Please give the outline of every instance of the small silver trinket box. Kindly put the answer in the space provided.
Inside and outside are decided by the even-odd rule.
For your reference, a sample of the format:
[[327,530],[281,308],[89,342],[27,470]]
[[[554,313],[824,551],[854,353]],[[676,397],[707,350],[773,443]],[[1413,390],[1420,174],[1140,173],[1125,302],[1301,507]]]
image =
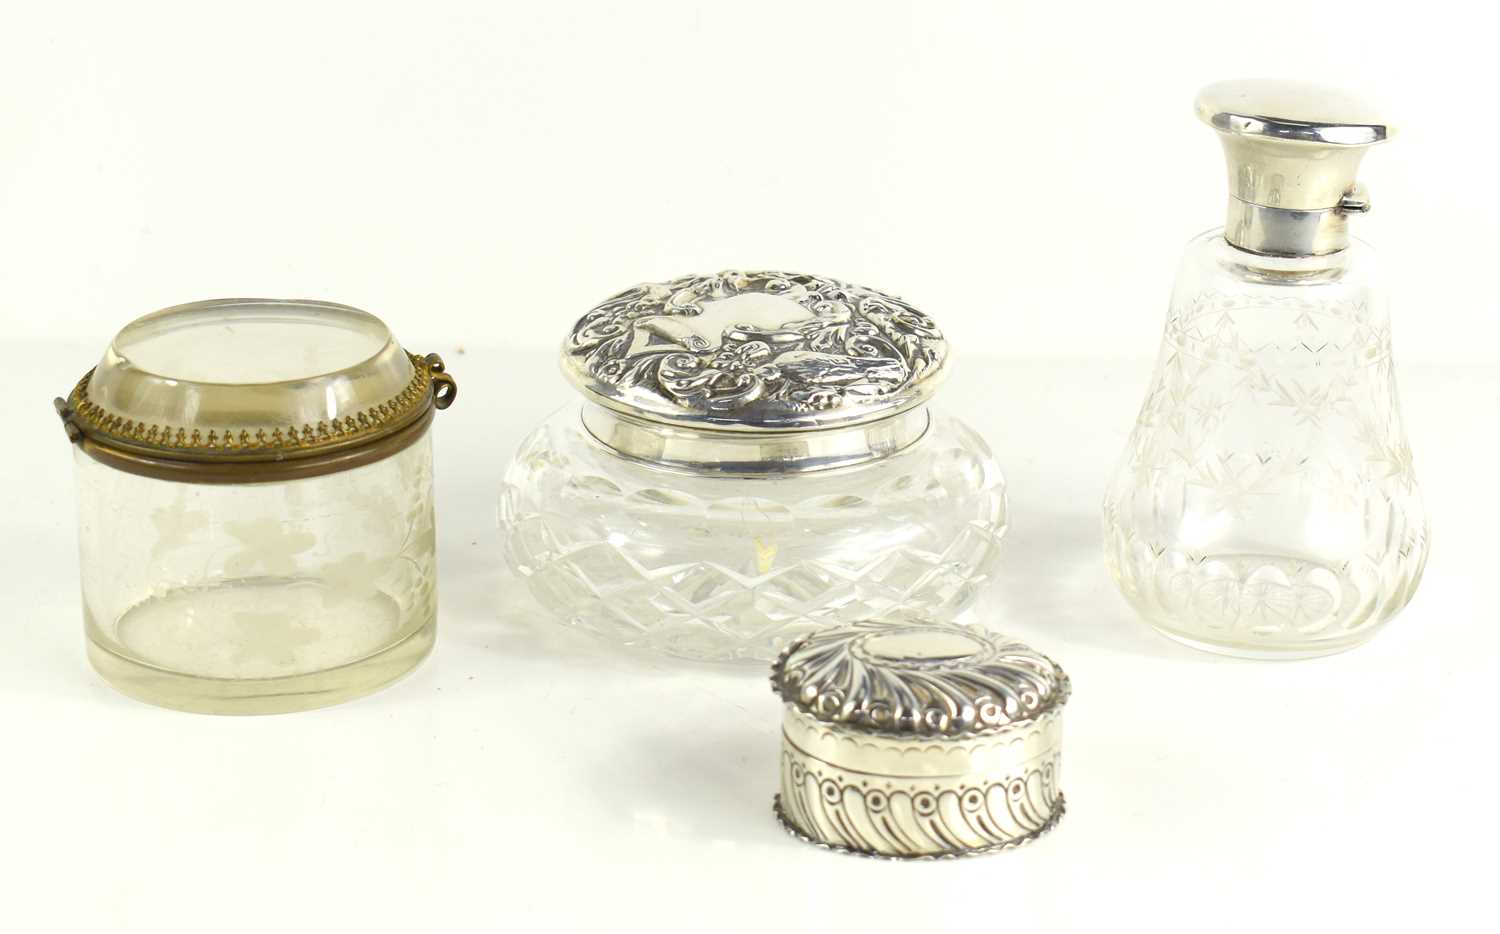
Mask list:
[[785,702],[780,792],[774,809],[793,836],[838,850],[890,858],[926,858],[974,854],[1018,846],[1052,829],[1065,811],[1059,784],[1062,709],[1070,692],[1070,680],[1056,663],[1017,641],[972,627],[909,620],[861,622],[813,634],[790,645],[773,664],[771,684]]

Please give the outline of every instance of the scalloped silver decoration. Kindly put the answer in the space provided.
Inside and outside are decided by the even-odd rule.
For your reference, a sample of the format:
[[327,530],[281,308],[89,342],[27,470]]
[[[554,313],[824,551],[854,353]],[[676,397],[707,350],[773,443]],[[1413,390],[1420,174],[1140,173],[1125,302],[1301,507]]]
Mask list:
[[993,732],[1031,721],[1066,702],[1070,680],[1055,662],[1020,642],[973,627],[913,621],[868,621],[811,635],[787,647],[772,668],[772,686],[783,699],[817,720],[866,732],[950,737]]

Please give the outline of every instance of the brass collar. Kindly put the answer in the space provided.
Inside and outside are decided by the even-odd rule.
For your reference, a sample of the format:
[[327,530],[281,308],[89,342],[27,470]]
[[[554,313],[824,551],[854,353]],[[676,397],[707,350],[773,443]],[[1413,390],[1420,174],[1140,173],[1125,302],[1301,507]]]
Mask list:
[[457,397],[456,383],[437,353],[420,357],[409,353],[413,368],[413,379],[392,399],[345,419],[298,425],[268,425],[255,431],[225,431],[135,422],[111,413],[90,399],[88,391],[92,370],[82,378],[67,399],[53,400],[70,440],[99,462],[130,473],[181,482],[234,484],[284,481],[350,469],[392,455],[422,437],[435,409],[446,409]]

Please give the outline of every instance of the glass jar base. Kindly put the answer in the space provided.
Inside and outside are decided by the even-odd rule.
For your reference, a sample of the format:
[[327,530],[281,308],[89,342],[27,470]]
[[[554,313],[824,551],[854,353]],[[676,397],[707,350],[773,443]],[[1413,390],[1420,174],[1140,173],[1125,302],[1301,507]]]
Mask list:
[[289,713],[339,704],[374,692],[388,686],[412,671],[430,652],[435,639],[435,618],[394,644],[366,658],[338,668],[294,676],[246,680],[207,678],[152,667],[89,639],[88,654],[91,665],[114,688],[127,696],[156,706],[189,712],[224,715],[251,715]]
[[400,607],[388,595],[372,590],[356,593],[311,579],[253,578],[173,590],[134,606],[106,628],[85,611],[89,658],[95,669],[122,693],[159,706],[202,713],[245,714],[290,712],[335,704],[373,691],[405,675],[429,653],[435,637],[435,612],[417,626],[404,626]]
[[1152,628],[1158,633],[1175,642],[1200,651],[1223,656],[1254,660],[1291,661],[1322,657],[1341,653],[1362,645],[1375,635],[1379,627],[1369,628],[1350,638],[1318,644],[1292,645],[1281,647],[1258,645],[1242,642],[1206,640],[1200,636],[1190,636],[1153,623]]

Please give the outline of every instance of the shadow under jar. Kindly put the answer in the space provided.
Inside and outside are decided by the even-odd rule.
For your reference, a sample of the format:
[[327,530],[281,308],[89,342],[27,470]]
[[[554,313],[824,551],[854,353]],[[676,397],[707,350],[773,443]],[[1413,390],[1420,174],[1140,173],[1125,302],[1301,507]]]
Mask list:
[[380,320],[355,308],[323,302],[228,299],[178,306],[136,320],[118,334],[99,363],[57,407],[75,449],[83,607],[90,662],[112,685],[130,696],[161,706],[207,713],[277,713],[329,705],[367,693],[407,673],[426,656],[435,638],[436,600],[430,425],[434,411],[450,404],[457,390],[438,357],[406,354]]
[[546,610],[580,629],[610,640],[698,660],[770,660],[785,644],[822,627],[874,616],[907,613],[942,620],[968,606],[993,572],[1006,526],[1005,482],[985,444],[972,430],[926,406],[947,366],[949,347],[932,320],[898,298],[826,278],[777,272],[727,272],[638,286],[601,303],[579,321],[563,346],[562,369],[585,399],[556,413],[524,442],[505,475],[499,509],[507,558]]

